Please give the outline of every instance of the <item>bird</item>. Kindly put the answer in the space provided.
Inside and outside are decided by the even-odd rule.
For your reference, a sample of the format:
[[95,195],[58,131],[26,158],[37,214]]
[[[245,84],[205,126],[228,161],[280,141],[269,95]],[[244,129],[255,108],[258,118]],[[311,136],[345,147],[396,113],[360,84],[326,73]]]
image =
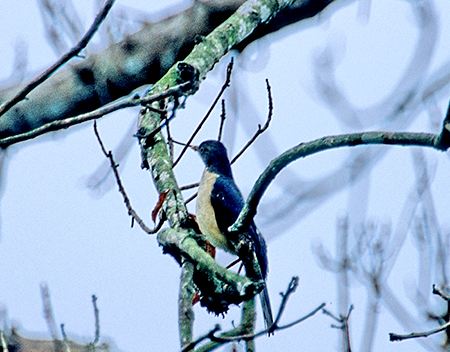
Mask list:
[[[205,165],[205,169],[200,182],[198,192],[196,215],[200,230],[206,237],[211,244],[237,256],[235,248],[230,240],[231,235],[228,229],[236,220],[245,203],[243,197],[234,180],[226,148],[219,140],[208,140],[203,142],[197,147],[193,147],[200,155]],[[264,286],[260,293],[260,297],[266,329],[270,329],[273,324],[273,317],[266,282],[268,270],[267,247],[264,239],[253,221],[247,232],[251,240],[254,251],[260,267]]]

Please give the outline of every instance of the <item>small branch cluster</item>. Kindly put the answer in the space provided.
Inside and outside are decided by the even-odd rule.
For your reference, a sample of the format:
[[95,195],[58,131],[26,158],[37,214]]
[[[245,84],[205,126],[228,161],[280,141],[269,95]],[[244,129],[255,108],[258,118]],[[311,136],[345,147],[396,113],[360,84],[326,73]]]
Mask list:
[[211,351],[216,344],[220,344],[243,340],[246,341],[254,340],[254,339],[280,330],[287,329],[306,320],[314,315],[325,307],[325,303],[323,303],[306,315],[292,322],[285,325],[280,325],[280,321],[285,310],[288,301],[292,293],[294,293],[298,286],[299,281],[298,277],[293,277],[290,282],[285,292],[280,294],[282,298],[273,326],[267,328],[256,333],[245,333],[245,329],[241,329],[240,326],[233,330],[216,335],[216,333],[220,331],[220,326],[217,325],[210,331],[184,347],[180,352],[185,352],[193,350],[196,346],[205,340],[209,339],[212,342],[203,346],[196,351]]
[[95,337],[92,342],[81,344],[68,339],[63,323],[61,326],[62,341],[58,336],[57,326],[51,302],[49,290],[47,284],[43,283],[41,286],[41,293],[43,306],[44,318],[48,326],[51,337],[51,340],[47,339],[30,339],[18,334],[13,327],[8,335],[4,331],[0,331],[0,349],[4,351],[24,351],[28,352],[51,351],[69,351],[73,352],[92,351],[106,352],[111,350],[110,346],[106,343],[98,344],[100,337],[100,333],[99,310],[97,306],[97,298],[94,294],[92,297],[92,302],[94,310],[95,326]]
[[95,19],[93,23],[87,32],[79,42],[68,52],[49,68],[36,78],[25,86],[24,88],[11,99],[0,106],[0,117],[6,113],[10,109],[19,102],[26,98],[27,95],[34,89],[50,77],[55,72],[71,59],[79,54],[88,44],[102,23],[106,18],[115,1],[116,0],[107,0]]
[[331,327],[334,328],[342,330],[343,340],[344,344],[343,349],[343,351],[347,352],[351,352],[350,335],[349,326],[349,322],[350,315],[353,310],[353,306],[352,304],[349,308],[348,312],[345,316],[339,315],[341,316],[337,317],[332,313],[329,311],[325,309],[323,309],[323,313],[329,316],[340,324],[341,325],[336,325],[332,324]]

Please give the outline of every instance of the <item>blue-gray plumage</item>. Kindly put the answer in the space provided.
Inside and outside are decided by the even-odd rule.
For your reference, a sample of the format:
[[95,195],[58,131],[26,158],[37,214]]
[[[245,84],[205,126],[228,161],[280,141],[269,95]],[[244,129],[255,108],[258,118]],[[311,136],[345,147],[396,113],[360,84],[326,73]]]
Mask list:
[[[199,187],[197,203],[197,219],[201,231],[215,247],[219,247],[233,254],[237,254],[230,240],[237,242],[237,239],[230,238],[231,235],[228,229],[236,220],[244,205],[244,200],[233,179],[231,168],[226,149],[222,143],[218,141],[209,140],[202,143],[196,149],[200,154],[206,166]],[[264,239],[253,222],[248,231],[248,233],[252,241],[255,252],[261,271],[264,280],[266,279],[268,270],[267,249]],[[267,289],[265,286],[260,294],[266,326],[267,329],[272,325],[273,319]]]

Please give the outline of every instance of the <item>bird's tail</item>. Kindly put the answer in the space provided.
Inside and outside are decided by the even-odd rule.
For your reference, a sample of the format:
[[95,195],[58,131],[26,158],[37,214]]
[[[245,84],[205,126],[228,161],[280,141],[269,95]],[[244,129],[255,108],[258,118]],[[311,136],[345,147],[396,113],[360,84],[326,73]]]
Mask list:
[[269,330],[269,335],[272,331],[268,329],[271,329],[273,324],[273,318],[270,301],[266,285],[265,284],[263,289],[260,293],[260,297],[262,308],[265,323],[265,327]]

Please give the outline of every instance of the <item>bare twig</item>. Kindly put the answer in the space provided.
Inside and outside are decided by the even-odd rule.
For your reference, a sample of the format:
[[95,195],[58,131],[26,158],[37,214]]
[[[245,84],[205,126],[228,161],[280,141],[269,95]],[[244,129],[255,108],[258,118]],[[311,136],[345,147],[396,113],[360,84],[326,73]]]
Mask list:
[[224,125],[226,118],[225,100],[223,98],[222,100],[222,108],[221,119],[219,129],[218,139],[220,142],[222,138],[222,134]]
[[188,204],[189,203],[197,197],[198,193],[197,192],[185,201],[185,204]]
[[49,289],[46,283],[41,283],[41,296],[43,305],[43,309],[44,317],[47,323],[49,330],[51,336],[53,340],[57,340],[58,336],[57,335],[57,331],[55,319],[51,303]]
[[407,339],[422,337],[427,337],[431,335],[445,330],[449,328],[450,326],[450,322],[448,322],[434,329],[428,331],[422,332],[413,333],[402,335],[393,333],[389,333],[390,342],[391,341],[401,341]]
[[285,292],[281,293],[282,299],[276,318],[273,324],[268,328],[253,334],[247,334],[232,336],[214,336],[214,340],[219,341],[228,342],[240,340],[250,340],[269,333],[274,333],[275,331],[282,330],[289,328],[300,323],[316,314],[319,311],[325,307],[325,303],[323,303],[312,311],[303,317],[288,324],[284,325],[278,325],[286,306],[288,300],[291,294],[294,293],[298,285],[298,277],[293,277],[290,282]]
[[299,280],[297,276],[292,278],[287,289],[285,293],[280,293],[282,300],[276,317],[273,323],[273,326],[277,326],[285,309],[288,300],[290,295],[295,292],[298,286]]
[[26,97],[32,90],[38,86],[72,58],[76,56],[85,48],[96,32],[101,24],[105,19],[108,13],[113,5],[115,0],[107,0],[103,7],[97,15],[93,23],[82,39],[68,52],[64,55],[54,64],[44,72],[32,81],[10,100],[0,106],[0,117],[11,108]]
[[198,187],[199,185],[198,181],[197,183],[190,184],[185,186],[180,187],[180,190],[186,190]]
[[[107,106],[101,107],[93,111],[76,116],[61,120],[56,120],[41,126],[28,132],[23,133],[1,139],[0,140],[0,147],[3,148],[16,143],[31,139],[51,131],[61,130],[81,123],[99,118],[105,115],[121,109],[140,105],[144,105],[151,110],[156,110],[152,107],[146,105],[150,103],[170,96],[182,94],[183,90],[190,83],[185,83],[172,87],[161,93],[152,95],[147,97],[140,98],[136,95],[118,101]],[[159,128],[160,129],[167,123],[164,121]],[[162,112],[158,110],[157,112]]]
[[339,315],[341,316],[337,317],[332,313],[329,311],[325,309],[323,309],[323,313],[329,316],[338,322],[341,325],[336,325],[332,324],[331,327],[339,329],[341,329],[343,333],[344,347],[344,352],[351,352],[350,337],[348,320],[349,320],[351,312],[353,311],[353,305],[350,305],[348,312],[345,316]]
[[270,329],[265,329],[254,334],[248,334],[232,336],[214,336],[214,341],[228,342],[242,340],[249,340],[254,339],[261,336],[266,335],[270,332],[271,333],[282,330],[290,328],[293,326],[298,324],[313,316],[318,312],[324,308],[326,304],[323,303],[317,307],[312,311],[303,317],[288,324],[274,327],[276,329],[268,330]]
[[450,296],[441,290],[437,289],[435,285],[433,283],[432,289],[432,293],[438,295],[443,299],[448,302],[450,301]]
[[60,326],[61,332],[63,339],[63,341],[62,342],[65,349],[65,351],[63,352],[71,352],[71,350],[69,342],[67,335],[65,331],[65,324],[62,323]]
[[258,129],[255,133],[253,137],[249,140],[239,153],[234,156],[230,163],[233,164],[254,142],[258,137],[261,134],[268,129],[269,126],[272,118],[273,110],[273,101],[271,91],[271,87],[269,83],[268,79],[266,79],[266,84],[268,95],[268,99],[269,107],[268,116],[264,126],[258,125]]
[[122,195],[129,214],[139,225],[147,234],[156,234],[162,226],[163,222],[162,219],[158,225],[157,225],[155,229],[150,229],[138,215],[134,210],[122,184],[118,170],[118,166],[115,162],[111,151],[107,152],[102,141],[98,132],[96,121],[94,121],[94,131],[102,151],[106,157],[110,160],[111,167],[115,176],[119,191]]
[[174,145],[171,134],[170,129],[169,123],[167,121],[166,125],[167,137],[167,141],[169,152],[170,159],[173,161],[174,155]]
[[61,333],[64,341],[67,341],[68,340],[67,335],[65,331],[65,324],[63,323],[61,323],[60,326]]
[[214,328],[212,330],[196,339],[196,340],[183,347],[181,350],[181,352],[186,352],[191,350],[197,345],[203,341],[207,339],[211,339],[210,340],[214,339],[214,333],[215,333],[221,330],[221,329],[220,325],[216,324]]
[[92,295],[92,302],[94,310],[95,324],[95,337],[93,342],[91,343],[95,346],[98,342],[100,338],[100,327],[99,314],[99,310],[97,304],[97,297],[94,295]]
[[[217,346],[213,343],[219,344],[242,340],[247,341],[251,341],[258,337],[265,335],[269,332],[272,332],[289,328],[311,317],[325,307],[325,303],[322,304],[303,317],[289,324],[281,326],[275,326],[275,323],[269,328],[253,334],[240,334],[241,330],[239,326],[232,330],[222,333],[218,336],[214,335],[220,328],[218,325],[213,329],[207,333],[183,348],[181,351],[186,352],[192,350],[197,344],[209,338],[211,341],[209,345],[205,345],[198,350],[211,350]],[[278,312],[276,321],[277,323],[284,310],[287,301],[289,297],[295,290],[298,284],[298,278],[294,277],[289,284],[286,292],[281,294],[283,298]]]
[[173,168],[177,165],[195,137],[211,114],[213,110],[217,104],[220,98],[223,94],[227,87],[229,87],[231,79],[231,74],[233,66],[233,57],[227,67],[227,73],[225,82],[222,87],[216,98],[204,117],[199,124],[189,139],[186,143],[175,162],[173,164]]
[[326,305],[327,304],[323,303],[320,305],[312,311],[303,317],[295,321],[285,325],[279,326],[277,326],[276,330],[274,331],[286,329],[298,324],[311,317],[326,306]]

